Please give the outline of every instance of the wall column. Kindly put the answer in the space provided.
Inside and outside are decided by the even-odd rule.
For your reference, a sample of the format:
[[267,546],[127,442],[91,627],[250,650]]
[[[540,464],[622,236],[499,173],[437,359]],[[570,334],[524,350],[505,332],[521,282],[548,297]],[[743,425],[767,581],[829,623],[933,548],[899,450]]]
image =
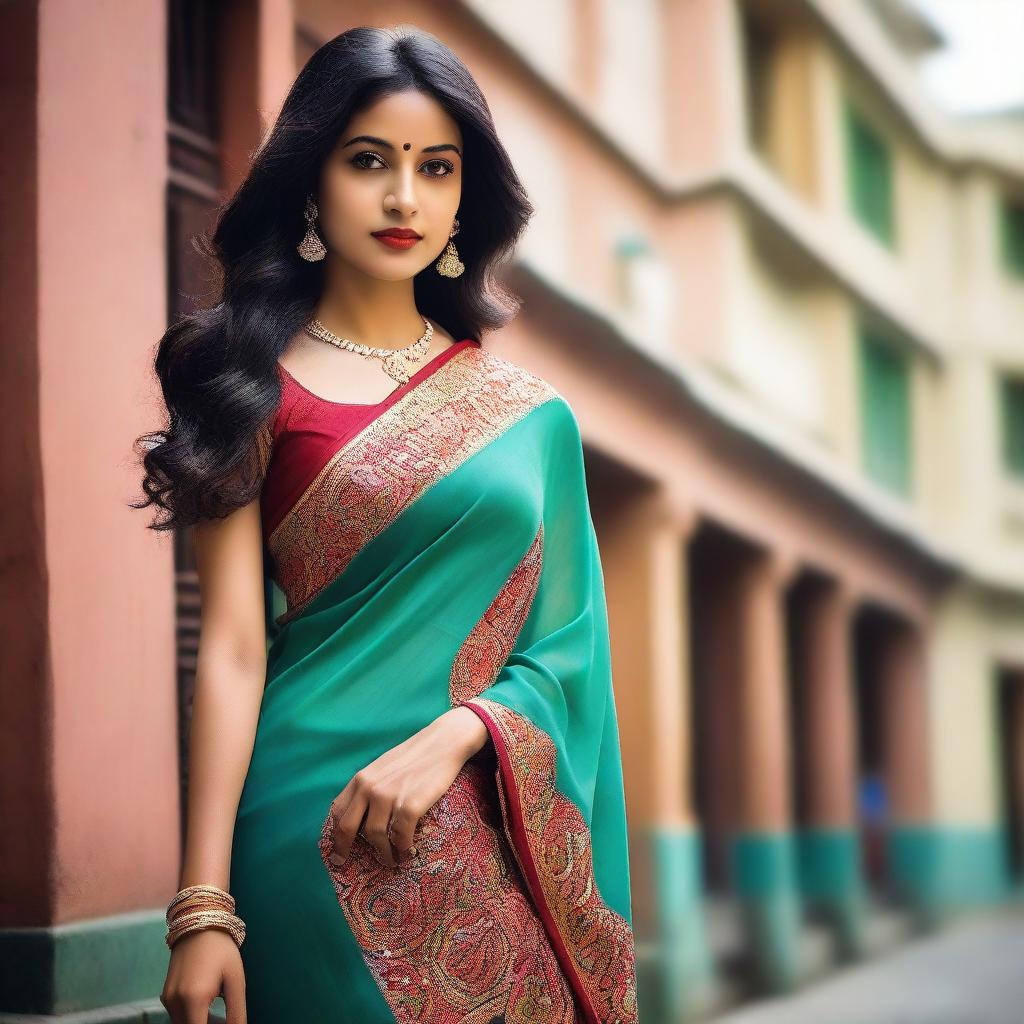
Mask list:
[[884,647],[880,666],[884,713],[883,730],[883,761],[889,799],[889,826],[887,836],[887,855],[890,881],[895,889],[927,917],[937,909],[936,902],[941,896],[941,856],[931,815],[928,754],[928,703],[924,644],[920,628],[912,623],[898,622],[893,624]]
[[737,756],[740,760],[740,824],[733,845],[734,884],[743,906],[756,981],[764,988],[775,990],[791,988],[798,980],[798,942],[799,926],[795,845],[792,832],[788,764],[789,750],[785,630],[783,590],[793,573],[793,564],[787,559],[774,552],[749,554],[737,565],[737,642],[740,648],[738,690]]
[[692,510],[672,507],[663,494],[644,492],[624,502],[613,515],[601,515],[601,546],[608,584],[614,677],[619,682],[629,680],[629,692],[619,701],[634,884],[634,923],[637,935],[641,1019],[676,1020],[700,1007],[709,994],[711,966],[705,930],[701,884],[701,838],[692,809],[690,735],[689,623],[687,553],[696,518]]
[[816,584],[802,608],[804,619],[804,643],[798,655],[804,662],[798,675],[803,684],[802,700],[805,711],[802,736],[797,738],[806,754],[807,819],[799,836],[800,872],[803,893],[809,901],[825,910],[835,927],[842,952],[854,957],[861,948],[864,916],[863,905],[864,896],[856,802],[856,732],[851,625],[854,596],[839,582],[831,580]]
[[702,894],[702,849],[700,827],[694,816],[692,786],[690,640],[689,634],[688,547],[697,522],[696,514],[658,506],[652,510],[646,537],[646,564],[649,599],[649,642],[652,650],[651,699],[648,704],[651,744],[647,755],[652,762],[655,799],[647,832],[656,893],[655,914],[660,966],[659,975],[663,1020],[677,1020],[680,1014],[698,1010],[710,995],[711,969]]

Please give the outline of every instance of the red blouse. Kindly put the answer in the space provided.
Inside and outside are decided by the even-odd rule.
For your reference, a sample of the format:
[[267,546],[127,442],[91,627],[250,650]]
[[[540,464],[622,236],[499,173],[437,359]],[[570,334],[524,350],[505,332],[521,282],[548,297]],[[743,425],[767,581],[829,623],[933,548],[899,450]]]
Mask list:
[[263,535],[266,540],[330,458],[347,441],[458,352],[468,346],[481,344],[473,339],[463,339],[451,345],[426,362],[411,377],[378,403],[363,404],[331,401],[316,395],[297,381],[281,363],[277,363],[281,385],[281,400],[273,422],[273,439],[271,455],[264,479],[261,500]]

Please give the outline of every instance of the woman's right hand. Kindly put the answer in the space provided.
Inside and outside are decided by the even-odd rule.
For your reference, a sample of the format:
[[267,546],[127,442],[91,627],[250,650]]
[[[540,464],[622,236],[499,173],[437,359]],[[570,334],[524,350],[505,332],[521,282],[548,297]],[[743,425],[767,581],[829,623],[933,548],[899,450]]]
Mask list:
[[184,936],[176,941],[170,952],[170,961],[160,1000],[169,1014],[172,1024],[208,1024],[210,1003],[219,995],[223,995],[227,1013],[226,1024],[246,1024],[245,983],[243,966],[239,949],[231,935],[219,928],[206,928]]

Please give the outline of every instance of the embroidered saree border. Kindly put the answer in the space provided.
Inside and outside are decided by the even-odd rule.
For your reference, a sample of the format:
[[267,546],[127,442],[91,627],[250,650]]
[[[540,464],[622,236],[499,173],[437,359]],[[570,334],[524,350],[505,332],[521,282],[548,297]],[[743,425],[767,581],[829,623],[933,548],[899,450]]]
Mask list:
[[[494,753],[483,750],[468,761],[444,795],[423,816],[416,830],[417,855],[394,868],[382,864],[370,843],[357,835],[345,863],[333,865],[333,819],[329,812],[320,830],[319,849],[341,908],[371,974],[397,1021],[419,1024],[490,1024],[498,1018],[512,1024],[581,1024],[576,998],[511,849],[490,768]],[[356,534],[355,545],[382,521],[387,525],[414,496],[556,391],[508,362],[487,357],[421,398],[390,424],[423,442],[424,456],[417,461],[416,487],[403,489],[390,513]],[[462,644],[449,674],[452,704],[486,686],[506,659],[526,615],[539,578],[541,530],[531,547],[533,559],[523,560],[472,634],[477,644]],[[370,438],[357,455],[347,449],[342,473],[350,473],[375,456],[386,438]],[[439,441],[452,433],[451,421],[461,423],[457,447],[445,451]],[[402,439],[402,453],[408,453],[410,441]]]
[[512,848],[556,952],[590,1024],[634,1024],[637,1020],[634,937],[629,923],[602,901],[594,878],[590,832],[577,806],[556,789],[556,748],[550,737],[530,720],[500,703],[478,696],[495,681],[513,649],[536,593],[543,561],[543,524],[527,551],[463,645],[454,663],[451,683],[452,703],[470,707],[486,725],[499,760],[496,778],[500,808]]
[[483,615],[463,643],[453,663],[449,686],[451,703],[454,707],[477,695],[493,683],[501,667],[507,660],[529,612],[539,582],[543,550],[543,524],[541,524],[530,546]]
[[556,749],[549,736],[523,716],[497,702],[479,697],[464,702],[484,721],[499,757],[497,780],[500,806],[510,840],[552,943],[590,1024],[634,1024],[638,1020],[633,931],[626,920],[602,901],[594,878],[590,832],[576,805],[555,788]]
[[559,394],[549,383],[510,362],[483,349],[468,348],[455,355],[347,442],[331,457],[267,539],[275,565],[275,580],[287,596],[289,609],[276,620],[281,626],[298,616],[321,590],[341,573],[364,546],[383,532],[413,501],[535,407]]
[[[367,966],[398,1021],[422,1024],[489,1024],[497,1016],[511,1024],[578,1024],[581,1018],[592,1024],[637,1024],[633,933],[627,921],[603,902],[594,879],[590,832],[577,806],[556,789],[556,747],[546,732],[513,710],[479,695],[494,682],[511,654],[536,595],[543,563],[544,531],[540,523],[533,540],[453,658],[449,684],[451,705],[469,706],[487,725],[497,763],[493,784],[485,785],[485,749],[468,761],[444,796],[423,817],[417,831],[417,856],[393,869],[382,865],[371,845],[358,836],[344,865],[331,864],[333,821],[328,812],[319,839],[320,854]],[[333,561],[318,570],[322,586],[425,489],[555,391],[543,381],[488,353],[467,350],[394,407],[394,416],[373,423],[332,458],[304,496],[320,516],[333,507],[353,514],[352,531],[344,534]],[[298,533],[271,538],[298,543],[310,525],[288,513]],[[510,880],[508,853],[520,871],[521,882]],[[363,503],[373,511],[363,519],[358,514]],[[470,951],[482,941],[485,950],[475,957]],[[495,793],[501,817],[491,815]],[[500,821],[504,834],[489,825],[488,820]],[[294,609],[297,614],[312,597],[306,597]],[[310,544],[327,540],[313,533]]]
[[343,865],[335,866],[329,859],[333,849],[333,821],[329,813],[321,828],[319,847],[341,907],[372,976],[397,1021],[403,1024],[490,1024],[497,1019],[514,1024],[579,1024],[573,993],[544,934],[545,930],[515,870],[506,839],[490,822],[499,822],[493,783],[483,757],[477,755],[466,762],[445,794],[423,815],[416,829],[416,855],[393,868],[381,863],[371,843],[357,835]]

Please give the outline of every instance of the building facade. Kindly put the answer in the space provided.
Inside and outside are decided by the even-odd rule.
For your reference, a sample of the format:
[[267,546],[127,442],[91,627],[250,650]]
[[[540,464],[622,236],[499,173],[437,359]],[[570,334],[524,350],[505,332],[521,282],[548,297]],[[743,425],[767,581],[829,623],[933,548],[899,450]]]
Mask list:
[[[6,138],[0,296],[10,339],[0,350],[10,420],[2,467],[8,511],[3,582],[10,619],[26,623],[5,639],[4,725],[22,741],[3,750],[4,879],[0,1013],[59,1014],[108,1008],[108,1020],[153,1020],[166,966],[163,909],[177,887],[185,747],[197,634],[195,573],[186,539],[155,539],[125,503],[139,493],[129,440],[153,426],[159,409],[149,367],[156,338],[203,290],[188,244],[239,181],[302,62],[322,43],[355,24],[417,23],[453,46],[477,77],[537,213],[507,278],[525,302],[518,321],[485,343],[551,381],[572,403],[584,432],[591,500],[605,574],[626,786],[642,1021],[674,1021],[805,982],[844,961],[876,954],[961,910],[1021,899],[1024,876],[1024,137],[1020,118],[950,121],[925,100],[912,65],[936,35],[895,0],[609,0],[340,3],[335,0],[170,0],[165,4],[7,4],[0,8]],[[115,41],[118,61],[96,60]]]

